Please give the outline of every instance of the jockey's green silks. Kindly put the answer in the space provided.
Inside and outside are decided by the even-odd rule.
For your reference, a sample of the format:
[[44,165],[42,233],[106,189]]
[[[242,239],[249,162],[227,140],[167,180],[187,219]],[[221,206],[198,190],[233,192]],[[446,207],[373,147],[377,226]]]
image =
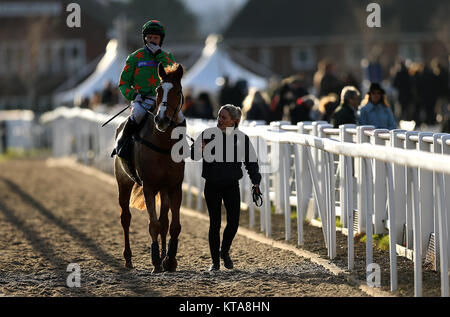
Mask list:
[[175,63],[174,56],[170,53],[162,51],[156,56],[145,47],[143,47],[128,56],[125,66],[120,77],[119,88],[123,96],[130,101],[134,100],[137,94],[141,94],[143,96],[156,96],[156,88],[160,85],[160,80],[158,74],[158,64],[162,63],[165,68]]

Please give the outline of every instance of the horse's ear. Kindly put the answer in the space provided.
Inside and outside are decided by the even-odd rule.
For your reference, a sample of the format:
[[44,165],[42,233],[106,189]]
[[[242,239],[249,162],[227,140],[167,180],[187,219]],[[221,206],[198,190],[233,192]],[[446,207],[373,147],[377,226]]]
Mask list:
[[158,74],[161,79],[164,79],[167,75],[165,71],[164,67],[162,63],[159,63],[158,68]]
[[176,74],[176,78],[180,81],[181,81],[181,77],[182,79],[184,73],[184,69],[182,65],[180,64],[179,63],[175,73]]

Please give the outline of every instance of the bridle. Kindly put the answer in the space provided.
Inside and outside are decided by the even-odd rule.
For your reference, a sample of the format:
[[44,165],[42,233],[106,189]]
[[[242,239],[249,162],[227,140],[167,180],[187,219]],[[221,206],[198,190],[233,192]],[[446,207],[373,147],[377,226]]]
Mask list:
[[[170,119],[169,123],[169,127],[173,126],[177,126],[176,125],[175,119],[178,114],[178,112],[180,112],[182,107],[184,103],[184,96],[182,92],[182,89],[179,90],[178,94],[180,98],[180,101],[177,107],[173,113],[172,117]],[[162,104],[164,106],[167,108],[168,101],[163,101]],[[164,83],[163,81],[159,83],[161,84],[155,89],[157,90],[160,88],[162,88],[162,84]]]

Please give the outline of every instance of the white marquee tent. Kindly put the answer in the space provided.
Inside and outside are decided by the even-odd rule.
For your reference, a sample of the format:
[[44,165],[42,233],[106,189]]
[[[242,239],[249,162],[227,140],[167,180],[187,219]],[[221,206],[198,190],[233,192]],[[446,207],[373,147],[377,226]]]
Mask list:
[[[194,94],[204,91],[214,95],[220,90],[219,80],[224,77],[228,77],[232,83],[240,79],[246,80],[249,88],[264,89],[268,86],[268,80],[253,73],[245,69],[233,61],[225,51],[218,44],[218,36],[214,35],[210,35],[207,39],[200,58],[189,70],[184,76],[182,80],[183,89],[191,89]],[[107,46],[106,52],[98,64],[94,72],[84,81],[72,89],[55,94],[53,100],[55,104],[60,105],[70,103],[79,104],[84,97],[90,98],[96,92],[101,92],[107,82],[117,83],[124,65],[127,57],[126,53],[119,44],[121,40],[111,39]]]
[[206,39],[206,44],[202,52],[202,56],[189,70],[184,76],[182,80],[183,88],[187,88],[191,89],[193,94],[197,94],[203,90],[212,94],[217,94],[220,89],[220,79],[226,77],[232,82],[242,79],[247,81],[249,88],[265,89],[268,85],[268,80],[249,71],[234,62],[225,51],[220,46],[217,35],[211,35]]
[[112,38],[106,48],[106,52],[98,64],[94,72],[85,80],[73,89],[55,94],[54,99],[54,103],[58,105],[66,103],[80,103],[81,99],[85,97],[91,97],[96,92],[101,92],[108,81],[114,84],[117,83],[126,60],[127,56],[120,46],[118,40]]

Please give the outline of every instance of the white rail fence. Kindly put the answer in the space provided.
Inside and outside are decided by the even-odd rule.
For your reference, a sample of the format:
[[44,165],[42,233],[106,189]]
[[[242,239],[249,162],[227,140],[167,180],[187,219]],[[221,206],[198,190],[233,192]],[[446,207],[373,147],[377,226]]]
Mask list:
[[[271,224],[272,208],[275,213],[284,214],[285,222],[285,239],[291,239],[291,207],[296,207],[298,245],[303,245],[303,220],[320,219],[325,243],[330,260],[336,257],[336,217],[340,217],[343,233],[347,234],[348,267],[351,271],[354,267],[354,234],[366,232],[366,267],[373,262],[373,247],[372,234],[389,234],[390,274],[391,291],[397,290],[397,254],[404,255],[414,261],[414,274],[415,296],[422,296],[422,267],[425,259],[432,259],[436,269],[441,273],[441,296],[449,296],[450,222],[450,135],[446,134],[397,130],[388,131],[366,126],[344,125],[335,130],[327,122],[303,122],[295,126],[275,121],[268,126],[245,122],[241,128],[251,139],[258,152],[263,178],[261,186],[264,196],[264,203],[260,209],[260,230],[268,236],[272,235]],[[82,109],[60,108],[41,117],[41,121],[49,131],[54,156],[75,155],[82,163],[89,164],[108,172],[112,172],[112,161],[109,155],[113,148],[113,136],[116,128],[124,118],[117,118],[104,128],[99,127],[109,116]],[[185,205],[202,210],[204,181],[201,177],[201,162],[193,162],[187,159],[184,187],[187,191]],[[250,226],[255,226],[255,208],[252,202],[248,175],[241,180],[241,200],[248,206]],[[206,128],[215,123],[189,119],[187,134],[195,138]],[[193,207],[193,194],[198,198]]]
[[17,150],[31,150],[38,141],[36,138],[39,134],[39,127],[34,124],[34,113],[29,110],[5,110],[0,112],[0,152],[3,148],[7,148]]

